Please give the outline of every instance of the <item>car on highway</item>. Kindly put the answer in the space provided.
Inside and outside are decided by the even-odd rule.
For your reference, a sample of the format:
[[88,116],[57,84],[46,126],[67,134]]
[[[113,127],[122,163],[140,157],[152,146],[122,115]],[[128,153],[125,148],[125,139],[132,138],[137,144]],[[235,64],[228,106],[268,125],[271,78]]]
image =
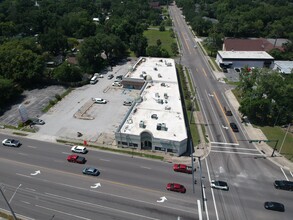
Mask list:
[[86,161],[85,157],[82,157],[74,154],[72,155],[68,155],[67,160],[69,162],[83,164],[87,163],[86,162]]
[[2,142],[2,143],[4,146],[13,147],[18,147],[22,144],[17,140],[13,139],[4,139]]
[[238,128],[236,124],[232,122],[231,124],[230,122],[230,126],[233,132],[239,132]]
[[98,176],[100,173],[98,169],[92,167],[88,167],[82,170],[83,174],[87,175]]
[[278,202],[268,201],[264,203],[264,208],[270,210],[282,212],[286,211],[285,210],[285,208],[283,204]]
[[274,183],[275,188],[278,189],[293,191],[293,181],[281,180],[276,180]]
[[113,74],[109,74],[111,75],[107,75],[109,76],[106,78],[111,79],[115,76]]
[[104,99],[100,98],[92,98],[93,101],[98,104],[105,104],[108,102]]
[[[176,172],[180,172],[185,173],[192,174],[192,167],[190,166],[188,166],[184,164],[174,164],[173,166],[173,170]],[[195,169],[194,170],[195,172]]]
[[225,190],[227,191],[229,190],[229,186],[228,186],[227,182],[222,181],[218,181],[212,180],[211,183],[211,187],[217,189]]
[[86,147],[80,146],[73,146],[71,149],[72,152],[77,153],[86,154],[88,151]]
[[186,189],[183,185],[176,183],[168,183],[166,187],[167,190],[172,191],[183,193],[187,192],[186,191]]

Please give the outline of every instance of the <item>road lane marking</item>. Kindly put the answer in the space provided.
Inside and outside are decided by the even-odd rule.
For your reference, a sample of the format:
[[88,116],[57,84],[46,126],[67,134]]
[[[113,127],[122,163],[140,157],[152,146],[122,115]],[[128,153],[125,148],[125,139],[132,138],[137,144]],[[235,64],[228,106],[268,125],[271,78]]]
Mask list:
[[[24,188],[27,190],[34,191],[35,192],[37,190],[30,188]],[[17,173],[15,173],[18,175],[21,175]]]
[[151,168],[149,167],[141,166],[141,168],[151,170]]
[[31,146],[29,145],[26,147],[36,149],[38,147],[34,146]]
[[205,76],[208,77],[206,72],[204,68],[202,68],[202,70]]
[[53,194],[47,193],[45,193],[46,195],[51,196],[57,197],[57,198],[73,202],[77,204],[81,204],[88,205],[93,207],[97,207],[101,208],[105,210],[109,210],[119,212],[126,214],[144,218],[154,220],[160,220],[155,218],[154,218],[137,214],[135,213],[125,211],[114,208],[104,206],[96,204],[95,204],[88,202],[77,200],[66,197],[61,196]]
[[99,160],[109,162],[111,160],[105,159],[101,159]]
[[71,153],[66,152],[62,152],[62,154],[70,155]]
[[79,216],[64,212],[54,209],[49,208],[42,206],[38,205],[34,205],[37,207],[52,211],[63,214],[70,216],[74,216],[73,217],[82,219],[86,220],[90,220],[92,219],[86,218]]
[[215,146],[212,146],[212,148],[223,149],[231,149],[240,150],[255,151],[259,151],[256,149],[250,149],[244,148],[230,147]]
[[291,176],[293,177],[293,173],[290,171]]
[[32,203],[25,201],[20,200],[22,201],[20,202],[22,202],[29,205]]
[[204,199],[204,203],[206,214],[207,220],[209,220],[209,218],[207,206],[207,201],[205,192],[205,188],[204,185],[202,191],[203,189],[203,199],[204,197],[203,201]]
[[288,182],[289,180],[282,167],[280,167],[281,170],[285,177]]
[[28,156],[28,154],[24,153],[18,153],[19,155]]
[[265,155],[259,154],[250,153],[242,152],[238,152],[224,151],[211,150],[210,152],[221,153],[225,153],[229,154],[227,153],[232,154],[239,154],[242,155],[240,154],[246,155],[261,156],[265,157]]
[[[214,188],[211,188],[212,196],[215,210],[216,218],[218,220],[219,220],[219,218],[217,208],[214,194],[213,189]],[[211,181],[210,172],[209,171],[209,167],[206,159],[205,159],[207,170],[209,180],[209,184]]]
[[[227,124],[229,124],[229,121],[227,117],[221,104],[215,92],[214,91],[214,95],[219,106],[226,120]],[[234,137],[236,143],[238,143],[236,136],[234,132],[232,132],[232,134]]]
[[[35,179],[40,181],[49,183],[57,185],[69,187],[73,189],[76,189],[84,191],[90,191],[94,193],[101,194],[118,198],[121,198],[126,200],[130,200],[136,202],[144,203],[145,204],[154,205],[153,203],[128,197],[117,195],[109,193],[105,193],[100,191],[93,190],[75,186],[63,183],[57,183],[49,180],[43,179],[38,179],[38,178],[22,174],[16,173],[17,175],[28,178]],[[102,180],[108,183],[111,183],[115,185],[118,185],[126,187],[130,187],[138,190],[142,190],[147,192],[151,192],[156,194],[156,195],[162,191],[158,191],[144,188],[131,185],[107,180]],[[186,209],[171,207],[169,207],[163,206],[161,207],[168,208],[174,210],[186,212],[193,214],[194,214],[194,210],[192,208],[192,211]],[[182,200],[176,197],[176,199],[182,202],[186,202],[186,200]],[[79,176],[81,175],[74,174],[70,174],[73,175]],[[59,172],[65,173],[66,172],[58,171]],[[157,203],[157,206],[162,206],[161,205],[159,205]],[[43,195],[39,193],[37,193],[40,195]]]
[[212,144],[226,145],[232,145],[239,146],[239,143],[231,143],[217,142],[209,142]]
[[[219,117],[218,118],[214,107],[213,106],[211,101],[210,100],[212,99],[207,99],[210,105],[210,109],[211,108],[213,113],[215,117],[217,122],[219,123],[217,124],[220,124]],[[222,135],[222,136],[224,139],[225,142],[226,140],[226,138],[221,128],[220,131]],[[215,94],[214,91],[213,93]],[[206,92],[207,94],[207,91]]]

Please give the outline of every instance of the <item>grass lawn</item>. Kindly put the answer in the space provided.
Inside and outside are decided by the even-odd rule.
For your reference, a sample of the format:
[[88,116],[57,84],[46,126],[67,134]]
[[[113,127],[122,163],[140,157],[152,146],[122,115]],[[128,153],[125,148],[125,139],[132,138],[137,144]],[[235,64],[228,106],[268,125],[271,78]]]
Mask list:
[[147,30],[144,32],[144,36],[148,39],[148,45],[150,46],[157,45],[157,40],[160,39],[162,43],[161,46],[163,48],[167,50],[170,55],[171,56],[172,56],[171,45],[172,43],[176,43],[176,39],[171,37],[171,33],[167,30],[162,32],[162,31],[150,29],[151,30]]
[[[279,150],[283,142],[284,138],[286,134],[286,129],[283,129],[279,127],[272,127],[267,126],[263,127],[259,127],[263,132],[269,141],[270,140],[278,140],[277,150],[279,153]],[[289,132],[288,132],[283,145],[281,152],[281,154],[291,161],[293,161],[293,134]],[[272,148],[274,147],[276,142],[270,142],[268,143]]]

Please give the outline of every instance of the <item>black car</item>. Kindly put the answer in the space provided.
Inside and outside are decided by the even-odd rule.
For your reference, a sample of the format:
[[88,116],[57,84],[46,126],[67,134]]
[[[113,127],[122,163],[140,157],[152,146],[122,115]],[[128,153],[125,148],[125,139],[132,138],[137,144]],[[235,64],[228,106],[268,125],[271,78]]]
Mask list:
[[122,80],[123,76],[124,75],[119,75],[115,77],[117,78],[115,79]]
[[276,180],[274,183],[275,188],[278,189],[293,191],[293,181],[281,180]]
[[236,124],[232,122],[231,124],[230,122],[230,126],[234,133],[235,132],[239,132],[238,128]]
[[266,203],[265,201],[264,206],[266,209],[275,211],[284,212],[285,210],[284,205],[281,203],[269,201],[267,202]]
[[111,79],[115,76],[113,74],[109,74],[111,75],[107,75],[109,76],[106,78]]

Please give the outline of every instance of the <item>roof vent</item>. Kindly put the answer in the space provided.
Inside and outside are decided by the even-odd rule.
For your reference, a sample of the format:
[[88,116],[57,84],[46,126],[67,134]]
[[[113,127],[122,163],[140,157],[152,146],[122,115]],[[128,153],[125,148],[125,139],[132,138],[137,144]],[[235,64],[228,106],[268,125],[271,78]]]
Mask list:
[[168,94],[166,93],[164,93],[164,98],[167,99],[168,99]]
[[160,97],[159,93],[155,93],[155,97],[159,97],[158,98]]
[[169,106],[165,106],[165,110],[170,110],[172,108]]
[[163,99],[159,99],[156,101],[160,104],[163,104],[164,103]]
[[167,85],[165,83],[161,83],[161,86],[164,87]]
[[151,117],[153,119],[158,119],[158,118],[157,114],[152,114]]
[[140,129],[141,128],[145,128],[145,126],[144,121],[141,120],[139,124]]
[[165,123],[161,123],[161,130],[166,131],[168,130]]
[[159,72],[158,77],[158,78],[162,78],[162,76]]
[[161,123],[158,123],[157,126],[157,130],[161,130]]

